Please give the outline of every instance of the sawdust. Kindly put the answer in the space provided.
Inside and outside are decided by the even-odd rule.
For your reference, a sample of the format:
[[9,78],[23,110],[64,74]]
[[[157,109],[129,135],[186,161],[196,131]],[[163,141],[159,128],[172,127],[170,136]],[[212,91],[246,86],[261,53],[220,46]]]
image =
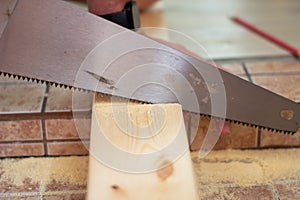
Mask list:
[[[300,180],[300,149],[283,149],[281,150],[233,150],[217,151],[211,152],[208,156],[203,159],[198,159],[198,152],[191,153],[199,192],[200,199],[204,199],[211,194],[217,194],[215,199],[233,199],[233,192],[222,189],[225,185],[241,187],[260,185],[271,185],[276,182],[284,180],[285,181]],[[23,185],[29,178],[32,183],[49,184],[54,180],[63,183],[77,185],[84,185],[87,183],[88,167],[88,157],[67,157],[51,158],[33,158],[11,159],[4,159],[0,160],[0,176],[1,182],[8,182],[18,186]],[[234,191],[239,192],[243,195],[243,191]]]
[[239,186],[243,186],[259,184],[268,184],[275,181],[286,180],[300,180],[300,149],[283,149],[281,150],[247,150],[243,151],[239,150],[228,150],[211,152],[208,156],[203,159],[198,159],[198,152],[194,152],[191,154],[194,162],[195,172],[198,177],[198,181],[199,185],[205,185],[228,184]]
[[51,183],[51,181],[56,180],[57,182],[74,184],[75,185],[79,185],[86,184],[87,180],[88,168],[88,157],[77,157],[72,157],[45,158],[34,158],[12,159],[5,159],[1,160],[0,165],[0,174],[1,182],[8,182],[14,185],[19,186],[23,185],[26,180],[31,180],[31,183],[36,183],[45,185]]
[[[221,200],[230,199],[243,199],[250,198],[250,196],[245,197],[247,194],[246,190],[240,189],[241,190],[235,189],[229,190],[225,187],[242,188],[248,188],[248,192],[253,187],[260,185],[266,185],[269,187],[274,184],[284,181],[286,183],[295,181],[300,179],[300,149],[283,149],[279,150],[228,150],[211,152],[208,156],[203,159],[198,159],[198,152],[191,153],[191,155],[193,160],[197,183],[199,199],[217,199]],[[265,192],[258,195],[259,199],[270,199]]]

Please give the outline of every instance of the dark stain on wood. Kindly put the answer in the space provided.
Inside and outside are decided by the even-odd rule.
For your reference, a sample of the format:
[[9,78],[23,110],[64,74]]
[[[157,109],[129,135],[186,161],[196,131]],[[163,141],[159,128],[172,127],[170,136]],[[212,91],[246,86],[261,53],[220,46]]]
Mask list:
[[118,196],[122,196],[120,197],[125,198],[127,196],[126,191],[127,190],[123,190],[125,189],[116,184],[112,184],[114,185],[111,185],[111,189],[112,189],[114,194]]
[[170,161],[166,160],[162,162],[160,166],[156,172],[157,176],[161,182],[164,182],[165,181],[173,174],[174,170],[173,164]]
[[119,188],[119,186],[117,185],[112,185],[111,188],[115,190],[118,190]]

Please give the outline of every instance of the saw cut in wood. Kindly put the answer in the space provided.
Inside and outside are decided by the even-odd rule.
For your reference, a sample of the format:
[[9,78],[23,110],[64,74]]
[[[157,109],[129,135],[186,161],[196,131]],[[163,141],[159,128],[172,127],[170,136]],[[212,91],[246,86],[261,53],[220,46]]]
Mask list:
[[181,199],[188,199],[193,200],[198,199],[196,190],[194,177],[188,144],[181,107],[179,104],[140,104],[132,103],[128,104],[120,103],[103,102],[99,98],[95,102],[93,107],[91,137],[90,152],[88,190],[87,199],[91,200],[104,199],[114,200],[121,199],[139,200],[142,199],[162,199],[166,200]]
[[[167,46],[133,31],[131,31],[60,0],[19,0],[14,8],[4,23],[7,24],[0,39],[0,74],[38,82],[45,82],[52,85],[68,88],[74,88],[107,94],[114,95],[149,103],[181,103],[183,110],[229,120],[247,125],[255,126],[286,133],[295,133],[300,126],[300,105],[294,102],[217,68],[210,63]],[[120,79],[133,71],[127,82],[117,85]],[[137,92],[129,93],[128,86],[139,88]],[[151,83],[142,88],[140,82],[144,79]],[[137,66],[144,66],[142,71],[135,70]],[[289,113],[289,118],[281,113]],[[171,91],[166,91],[166,88],[171,88]],[[197,103],[190,103],[195,99]],[[92,52],[98,52],[95,56]]]

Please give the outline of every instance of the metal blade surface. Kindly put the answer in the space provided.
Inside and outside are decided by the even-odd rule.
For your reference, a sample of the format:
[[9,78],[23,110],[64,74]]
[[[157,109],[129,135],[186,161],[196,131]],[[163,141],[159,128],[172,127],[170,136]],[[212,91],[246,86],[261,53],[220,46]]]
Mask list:
[[18,2],[0,39],[0,71],[5,74],[16,75],[20,78],[26,78],[43,81],[60,86],[77,88],[114,95],[151,103],[163,103],[178,102],[182,104],[184,110],[194,112],[268,128],[290,132],[296,132],[300,125],[300,105],[228,73],[204,61],[185,54],[137,33],[130,31],[59,0],[27,0]]

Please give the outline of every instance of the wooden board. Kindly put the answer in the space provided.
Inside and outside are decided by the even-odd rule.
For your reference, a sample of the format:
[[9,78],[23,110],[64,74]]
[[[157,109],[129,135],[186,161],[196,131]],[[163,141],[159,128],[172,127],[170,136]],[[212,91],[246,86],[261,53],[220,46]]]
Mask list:
[[181,108],[180,104],[152,105],[113,103],[96,101],[93,107],[90,152],[89,169],[88,192],[87,199],[91,200],[98,199],[107,199],[111,200],[120,199],[140,200],[155,199],[187,199],[192,200],[197,198],[193,172]]

